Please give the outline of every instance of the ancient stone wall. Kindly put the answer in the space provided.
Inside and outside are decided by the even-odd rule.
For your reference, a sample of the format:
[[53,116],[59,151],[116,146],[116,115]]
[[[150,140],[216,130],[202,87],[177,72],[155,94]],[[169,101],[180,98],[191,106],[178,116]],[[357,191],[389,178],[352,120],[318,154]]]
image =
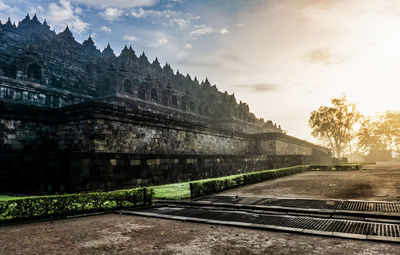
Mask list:
[[[111,189],[185,181],[301,164],[307,164],[315,161],[314,153],[309,153],[310,149],[326,155],[323,151],[310,144],[297,139],[280,134],[248,135],[215,129],[195,121],[182,120],[164,114],[146,113],[129,108],[101,103],[87,103],[66,107],[62,109],[47,109],[15,103],[0,103],[1,150],[0,163],[8,167],[0,172],[0,185],[2,191],[35,192],[70,192]],[[282,156],[275,150],[280,146],[296,153]],[[272,149],[264,150],[266,144],[272,144]],[[293,146],[307,149],[295,151]]]
[[[62,110],[50,109],[44,109],[32,106],[28,107],[20,104],[8,103],[8,110],[3,109],[2,114],[6,117],[0,120],[4,142],[0,149],[7,150],[26,151],[30,145],[45,141],[53,144],[53,150],[58,151],[98,152],[130,153],[185,154],[238,155],[249,154],[249,141],[246,135],[230,133],[223,130],[217,130],[206,126],[202,126],[198,123],[183,122],[178,119],[170,118],[163,115],[157,115],[143,114],[134,110],[116,107],[99,103],[87,103],[70,107]],[[44,148],[39,151],[47,150]]]
[[142,154],[126,153],[89,153],[75,152],[55,153],[47,152],[47,153],[3,154],[0,158],[0,164],[9,166],[0,171],[0,192],[8,192],[33,193],[75,192],[101,190],[109,190],[172,183],[223,176],[294,165],[307,164],[311,161],[311,157],[303,155],[267,155],[261,156],[241,155],[167,155]]
[[279,155],[312,155],[317,152],[319,152],[323,154],[330,155],[330,151],[324,147],[318,146],[303,140],[280,133],[266,133],[262,134],[258,134],[250,136],[254,142],[253,148],[253,152],[258,154]]
[[62,107],[68,105],[75,104],[91,99],[91,97],[72,93],[56,89],[50,89],[44,86],[29,82],[25,82],[0,76],[0,100],[4,101],[17,102],[29,105],[33,105],[45,107],[51,107],[55,108]]
[[168,63],[162,67],[156,58],[151,64],[144,53],[137,57],[132,48],[125,47],[117,57],[109,45],[101,52],[90,37],[82,43],[77,43],[68,28],[58,34],[51,30],[46,22],[40,22],[36,16],[30,18],[28,14],[16,27],[9,19],[5,24],[0,23],[0,163],[0,192],[68,192],[112,189],[183,181],[234,174],[243,172],[315,162],[327,162],[331,159],[329,150],[283,134],[280,126],[256,117],[245,103],[236,101],[235,96],[219,90],[206,79],[202,82],[174,71]]
[[228,122],[219,122],[220,126],[230,130],[245,133],[257,133],[269,131],[282,132],[281,128],[269,121],[257,118],[254,114],[249,111],[249,106],[244,102],[237,103],[234,95],[219,91],[215,85],[211,84],[208,80],[199,82],[196,78],[192,79],[189,74],[185,75],[173,70],[167,62],[162,68],[157,58],[151,63],[143,52],[139,57],[132,48],[125,47],[117,57],[109,45],[102,51],[96,48],[95,43],[90,36],[82,44],[76,41],[68,26],[63,32],[56,34],[46,22],[41,23],[36,15],[32,18],[28,15],[16,26],[9,20],[4,24],[0,23],[0,99],[12,100],[28,104],[55,108],[86,101],[106,99],[111,96],[129,99],[143,100],[147,103],[195,114],[203,117],[212,119],[215,123],[221,120]]
[[247,154],[249,146],[249,141],[239,137],[232,137],[225,135],[211,133],[203,131],[198,131],[175,128],[171,128],[140,125],[133,123],[122,123],[118,121],[108,120],[95,120],[95,129],[94,150],[100,152],[118,152],[129,153],[133,151],[137,153],[151,153],[168,154],[172,153],[179,154],[214,154],[218,155]]
[[259,145],[258,149],[260,153],[264,153],[272,155],[312,155],[312,147],[308,146],[307,144],[303,144],[293,143],[289,141],[275,140],[262,140],[256,142],[260,144]]

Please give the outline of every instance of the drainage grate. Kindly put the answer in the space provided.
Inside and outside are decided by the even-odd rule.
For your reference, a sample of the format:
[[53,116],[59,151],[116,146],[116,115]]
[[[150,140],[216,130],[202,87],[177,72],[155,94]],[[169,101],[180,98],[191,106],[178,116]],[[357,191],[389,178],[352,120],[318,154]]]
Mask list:
[[263,198],[265,199],[246,197],[220,196],[213,196],[196,201],[205,201],[217,203],[225,203],[234,204],[253,205],[274,206],[294,208],[313,209],[326,209],[333,210],[352,211],[375,212],[400,213],[400,203],[386,202],[354,201],[332,200],[299,199],[293,199],[287,198],[281,199]]
[[178,206],[172,207],[164,206],[128,211],[120,211],[124,213],[139,215],[184,220],[211,223],[242,226],[289,231],[333,236],[350,237],[352,238],[391,241],[400,242],[400,225],[387,223],[371,222],[338,219],[316,218],[304,216],[281,215],[267,214],[259,214],[251,212],[239,211],[232,211],[213,209],[208,209],[192,207],[182,207]]

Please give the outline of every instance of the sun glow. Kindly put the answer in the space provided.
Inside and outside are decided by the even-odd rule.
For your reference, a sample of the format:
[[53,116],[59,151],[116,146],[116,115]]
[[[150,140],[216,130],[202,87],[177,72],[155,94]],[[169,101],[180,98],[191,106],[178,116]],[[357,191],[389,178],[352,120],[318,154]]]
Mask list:
[[[241,30],[234,41],[227,42],[225,50],[236,53],[243,59],[241,72],[232,72],[229,78],[216,76],[226,90],[237,90],[240,99],[250,103],[250,107],[257,115],[272,119],[288,129],[289,134],[312,140],[307,123],[310,112],[321,105],[328,104],[331,98],[346,93],[349,101],[355,103],[361,112],[366,115],[389,110],[400,110],[399,98],[400,92],[400,1],[367,1],[361,0],[339,1],[304,1],[279,1],[265,2],[264,7],[241,14],[240,23],[246,24],[246,30]],[[248,83],[248,88],[231,86],[224,85]],[[260,84],[265,84],[264,90],[260,89]]]

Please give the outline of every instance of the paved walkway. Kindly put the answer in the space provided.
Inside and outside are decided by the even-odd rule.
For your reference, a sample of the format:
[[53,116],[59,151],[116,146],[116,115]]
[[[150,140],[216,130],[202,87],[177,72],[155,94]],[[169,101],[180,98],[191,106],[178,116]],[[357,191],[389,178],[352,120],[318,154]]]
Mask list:
[[400,203],[382,202],[347,201],[331,200],[291,199],[277,199],[246,197],[211,196],[195,201],[162,201],[157,207],[129,210],[123,210],[119,213],[130,215],[151,217],[174,220],[231,226],[256,229],[282,231],[296,233],[329,236],[367,240],[386,241],[400,243]]
[[400,163],[379,163],[375,165],[368,165],[360,171],[312,171],[244,187],[193,201],[172,201],[161,202],[157,207],[134,210],[125,210],[120,212],[124,214],[203,223],[250,228],[327,236],[334,236],[367,240],[375,240],[390,241],[400,243],[400,204],[396,201],[400,199]]
[[375,165],[366,165],[362,171],[315,171],[302,173],[256,184],[221,193],[219,195],[236,196],[270,197],[271,198],[302,198],[325,199],[359,200],[380,201],[400,201],[400,163],[378,163]]

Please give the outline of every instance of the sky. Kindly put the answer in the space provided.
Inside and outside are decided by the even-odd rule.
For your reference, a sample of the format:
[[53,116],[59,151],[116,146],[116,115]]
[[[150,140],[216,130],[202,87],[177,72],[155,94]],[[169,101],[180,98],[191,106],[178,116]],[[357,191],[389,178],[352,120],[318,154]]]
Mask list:
[[174,69],[203,81],[206,77],[222,91],[235,94],[236,99],[248,103],[251,111],[259,117],[276,122],[290,135],[315,142],[308,124],[310,113],[322,105],[329,105],[331,97],[338,97],[345,93],[349,101],[356,104],[361,112],[368,115],[389,110],[400,110],[400,1],[396,0],[117,0],[61,0],[57,1],[21,0],[6,1],[0,0],[0,19],[4,25],[8,17],[17,22],[30,13],[31,18],[35,12],[40,20],[47,19],[48,24],[57,32],[61,32],[68,24],[78,42],[82,42],[91,34],[98,48],[102,50],[109,43],[118,55],[125,45],[131,45],[138,55],[144,51],[151,61],[157,56],[162,65],[167,61]]

